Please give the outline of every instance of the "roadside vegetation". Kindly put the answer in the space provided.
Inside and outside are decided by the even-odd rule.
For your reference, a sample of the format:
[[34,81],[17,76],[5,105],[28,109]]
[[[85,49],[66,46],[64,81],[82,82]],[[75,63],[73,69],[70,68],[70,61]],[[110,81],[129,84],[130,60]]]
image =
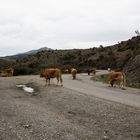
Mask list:
[[97,81],[105,83],[108,83],[109,79],[109,74],[105,74],[101,75],[93,75],[95,76],[91,77],[91,80]]

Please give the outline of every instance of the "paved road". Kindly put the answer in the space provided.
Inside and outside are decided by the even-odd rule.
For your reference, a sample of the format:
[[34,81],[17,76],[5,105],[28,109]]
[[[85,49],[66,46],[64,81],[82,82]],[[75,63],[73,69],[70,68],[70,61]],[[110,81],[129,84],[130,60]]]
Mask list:
[[[90,80],[91,76],[89,76],[86,74],[78,74],[76,80],[72,80],[72,79],[71,75],[67,74],[65,75],[63,75],[64,83],[64,87],[77,91],[84,94],[89,94],[94,96],[100,98],[107,100],[108,100],[121,103],[123,104],[132,106],[140,108],[140,89],[128,88],[127,86],[126,90],[123,90],[119,88],[114,88],[110,87],[106,84],[102,84],[101,82],[97,82]],[[97,74],[107,73],[107,71],[99,71]]]

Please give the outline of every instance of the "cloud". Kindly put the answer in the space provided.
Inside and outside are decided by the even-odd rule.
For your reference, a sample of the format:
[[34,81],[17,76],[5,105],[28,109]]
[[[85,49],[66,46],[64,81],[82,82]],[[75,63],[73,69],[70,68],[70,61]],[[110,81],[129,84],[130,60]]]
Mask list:
[[79,48],[87,48],[95,46],[103,45],[104,46],[116,43],[119,41],[128,39],[135,35],[134,31],[140,28],[140,17],[139,15],[140,11],[139,7],[140,3],[139,0],[135,0],[135,2],[132,0],[83,0],[70,0],[72,1],[64,0],[29,0],[11,0],[0,1],[0,56],[9,55],[27,51],[40,48],[46,46],[50,48],[56,49]]

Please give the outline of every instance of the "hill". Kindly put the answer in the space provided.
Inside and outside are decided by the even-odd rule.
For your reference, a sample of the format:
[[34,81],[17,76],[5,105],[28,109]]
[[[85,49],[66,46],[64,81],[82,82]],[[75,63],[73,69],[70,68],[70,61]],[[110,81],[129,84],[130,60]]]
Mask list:
[[[19,54],[17,58],[14,56],[9,58],[17,60],[16,61],[15,66],[15,75],[22,74],[29,74],[33,73],[35,74],[39,72],[40,68],[45,67],[59,67],[63,70],[66,68],[76,67],[77,68],[79,72],[86,72],[88,68],[106,69],[110,67],[112,69],[118,71],[120,70],[126,72],[127,78],[129,85],[133,85],[133,82],[137,87],[140,86],[140,36],[137,36],[125,41],[121,42],[112,46],[103,47],[102,45],[98,48],[95,47],[87,49],[81,49],[61,50],[44,50],[29,54]],[[20,56],[22,55],[23,57]]]
[[23,53],[15,54],[17,55],[7,56],[4,58],[8,59],[22,59],[27,56],[30,55],[36,54],[36,53],[44,51],[53,50],[50,48],[46,47],[42,47],[42,48],[34,50],[31,50]]

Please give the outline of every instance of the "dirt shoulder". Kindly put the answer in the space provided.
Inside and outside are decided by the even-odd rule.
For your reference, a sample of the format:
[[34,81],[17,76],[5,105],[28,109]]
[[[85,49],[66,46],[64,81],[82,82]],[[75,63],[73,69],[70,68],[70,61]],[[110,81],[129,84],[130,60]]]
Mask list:
[[[49,87],[45,87],[45,81],[37,76],[21,76],[17,77],[13,77],[7,78],[1,77],[0,80],[0,140],[94,140],[100,140],[107,137],[112,140],[140,140],[140,109],[101,99],[91,95],[83,94],[70,89],[64,87],[56,86],[53,84]],[[29,84],[35,87],[35,91],[36,91],[34,95],[27,93],[16,87],[16,84]]]

